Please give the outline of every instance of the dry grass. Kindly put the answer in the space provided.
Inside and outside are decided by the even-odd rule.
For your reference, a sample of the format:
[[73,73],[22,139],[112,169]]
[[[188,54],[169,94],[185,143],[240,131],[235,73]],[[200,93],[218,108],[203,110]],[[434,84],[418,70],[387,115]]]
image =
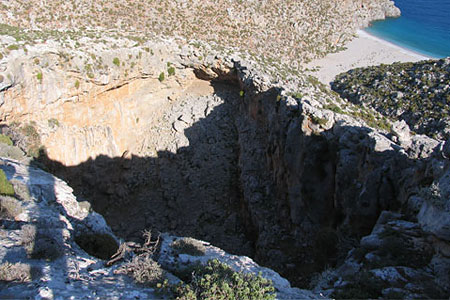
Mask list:
[[122,274],[128,274],[132,276],[136,282],[154,287],[164,282],[166,278],[166,272],[158,263],[153,260],[153,256],[156,251],[158,247],[159,241],[159,237],[154,241],[152,240],[152,236],[150,231],[144,231],[144,235],[145,241],[143,245],[136,250],[136,252],[140,252],[140,254],[135,256],[129,261],[122,265],[115,273]]
[[201,256],[205,254],[206,250],[206,248],[202,242],[194,239],[192,238],[182,238],[174,241],[171,245],[172,249],[173,249],[179,254],[186,254],[194,256]]
[[12,197],[2,196],[0,196],[0,218],[9,218],[13,219],[18,215],[23,212],[23,209],[21,205],[20,201]]
[[27,264],[17,263],[13,264],[8,262],[6,262],[0,265],[0,281],[13,282],[19,282],[21,283],[26,282],[30,282],[32,279],[32,268]]

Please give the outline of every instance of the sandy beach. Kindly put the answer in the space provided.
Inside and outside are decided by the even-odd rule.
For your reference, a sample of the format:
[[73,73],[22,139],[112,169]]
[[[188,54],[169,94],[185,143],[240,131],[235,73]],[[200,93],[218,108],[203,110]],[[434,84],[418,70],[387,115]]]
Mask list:
[[336,75],[354,68],[378,65],[383,63],[388,64],[395,62],[412,62],[429,59],[431,58],[403,48],[369,34],[363,30],[359,30],[356,38],[346,45],[346,50],[336,53],[330,54],[321,59],[315,60],[305,66],[309,69],[317,69],[308,73],[315,76],[322,82],[327,85],[333,80]]

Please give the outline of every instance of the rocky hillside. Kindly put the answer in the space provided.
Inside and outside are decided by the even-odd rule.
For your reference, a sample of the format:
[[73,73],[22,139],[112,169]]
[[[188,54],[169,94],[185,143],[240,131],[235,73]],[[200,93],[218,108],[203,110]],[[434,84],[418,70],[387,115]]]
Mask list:
[[75,1],[69,2],[31,1],[2,1],[1,18],[10,25],[1,25],[0,47],[0,155],[5,157],[0,165],[1,223],[0,255],[1,297],[40,295],[44,298],[74,297],[158,298],[162,297],[207,298],[219,284],[229,298],[322,298],[447,298],[450,294],[449,173],[450,143],[412,132],[404,122],[390,120],[371,107],[352,104],[311,77],[298,72],[297,64],[337,48],[355,28],[370,20],[397,13],[390,1],[356,1],[308,3],[304,1],[242,1],[100,2]]
[[394,120],[400,119],[405,121],[414,132],[445,140],[450,137],[450,58],[438,60],[425,61],[414,63],[395,63],[391,65],[384,65],[373,67],[354,69],[346,73],[338,75],[332,85],[333,90],[337,92],[343,97],[356,104],[376,109],[380,113]]
[[45,1],[37,0],[27,1],[0,1],[0,22],[21,28],[31,30],[43,35],[50,34],[63,40],[74,35],[90,36],[92,30],[103,32],[112,31],[117,35],[131,37],[138,45],[155,34],[167,37],[177,37],[187,40],[203,40],[219,48],[232,47],[245,51],[255,57],[262,58],[268,61],[285,62],[298,69],[300,63],[336,50],[343,46],[345,42],[352,38],[355,29],[365,26],[372,20],[384,18],[388,16],[398,16],[400,12],[394,5],[392,1],[384,0],[369,1],[365,0],[350,0],[337,2],[333,0],[309,1],[281,1],[277,0],[259,1],[226,0],[214,1],[100,1],[93,2],[84,0],[64,1]]
[[[50,107],[54,106],[58,122],[48,120],[47,110],[31,111],[16,120],[36,119],[34,126],[44,142],[56,132],[86,132],[81,136],[87,144],[61,139],[55,144],[65,148],[70,159],[80,152],[69,145],[82,145],[90,156],[87,160],[66,165],[42,151],[38,160],[47,168],[68,180],[79,202],[88,201],[95,211],[101,213],[116,234],[130,243],[143,243],[138,237],[144,229],[170,232],[177,235],[201,238],[233,253],[249,255],[259,263],[274,269],[289,279],[294,286],[313,288],[316,294],[343,298],[368,297],[445,297],[449,294],[448,213],[448,145],[422,135],[414,135],[406,128],[392,123],[393,135],[381,128],[373,129],[377,115],[372,109],[361,109],[341,99],[310,78],[301,77],[289,84],[271,83],[273,79],[253,63],[214,55],[206,65],[199,62],[194,52],[169,52],[170,43],[153,54],[161,64],[152,76],[164,73],[165,79],[139,77],[123,85],[111,86],[87,83],[105,90],[95,97],[66,101],[61,111],[54,103],[36,102]],[[3,127],[16,145],[20,144],[27,131],[24,122]],[[8,88],[2,93],[16,95],[40,83],[34,76],[26,75],[34,78]],[[14,106],[26,108],[32,97],[16,102],[5,96],[4,107],[11,107],[10,116],[17,110]],[[149,105],[137,121],[133,114],[144,111],[121,109],[121,105]],[[102,148],[117,144],[127,149],[102,155]],[[91,138],[96,129],[109,133],[103,139]],[[56,78],[59,70],[54,67],[43,78]],[[176,71],[169,73],[167,62],[160,57],[168,57]],[[84,125],[86,114],[92,119],[92,125]],[[133,131],[127,127],[127,120],[134,120]],[[191,257],[180,256],[179,261],[194,261]],[[96,108],[112,115],[95,114]],[[118,122],[107,123],[116,113]],[[178,270],[160,263],[167,270]]]

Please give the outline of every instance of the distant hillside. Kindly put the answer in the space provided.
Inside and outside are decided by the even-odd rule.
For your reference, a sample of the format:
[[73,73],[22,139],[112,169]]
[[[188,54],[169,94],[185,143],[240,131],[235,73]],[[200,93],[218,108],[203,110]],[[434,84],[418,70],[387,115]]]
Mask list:
[[188,39],[196,39],[215,43],[221,46],[244,49],[258,57],[263,57],[270,61],[278,58],[295,66],[298,64],[340,49],[352,36],[356,28],[367,25],[370,20],[399,15],[399,10],[389,0],[358,0],[336,1],[332,0],[310,1],[283,1],[277,0],[255,1],[232,0],[206,1],[146,1],[142,0],[132,1],[88,1],[84,0],[58,1],[30,0],[31,1],[14,0],[0,2],[0,23],[30,29],[78,31],[90,29],[113,30],[134,37],[137,43],[147,36],[155,34],[169,37],[176,36]]
[[414,132],[442,139],[450,138],[450,58],[446,59],[425,61],[414,63],[395,63],[391,65],[384,65],[373,67],[355,69],[337,76],[332,86],[334,90],[353,103],[372,107],[382,114],[395,119],[404,119]]

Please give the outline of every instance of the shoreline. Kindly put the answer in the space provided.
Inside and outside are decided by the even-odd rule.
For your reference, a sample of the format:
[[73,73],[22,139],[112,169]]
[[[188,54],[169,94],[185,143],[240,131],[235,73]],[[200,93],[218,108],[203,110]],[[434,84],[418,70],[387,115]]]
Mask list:
[[323,83],[327,85],[334,80],[334,77],[339,74],[355,68],[379,65],[382,64],[391,64],[395,62],[415,62],[423,60],[436,59],[432,57],[421,54],[394,44],[360,29],[356,32],[357,37],[345,45],[346,49],[336,53],[329,54],[323,58],[312,61],[305,65],[308,74],[315,76]]
[[440,59],[437,57],[435,57],[421,53],[412,49],[399,45],[368,32],[363,29],[359,29],[357,33],[359,37],[365,37],[385,44],[390,46],[391,47],[403,52],[408,55],[415,56],[419,58],[426,59]]

